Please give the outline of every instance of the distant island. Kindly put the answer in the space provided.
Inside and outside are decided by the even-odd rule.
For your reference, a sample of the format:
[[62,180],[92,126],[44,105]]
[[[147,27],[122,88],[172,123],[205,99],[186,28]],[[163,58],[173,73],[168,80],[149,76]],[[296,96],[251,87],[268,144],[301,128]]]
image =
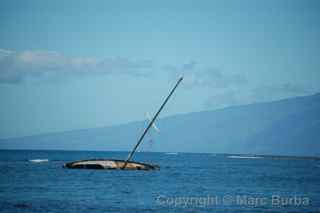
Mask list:
[[[320,157],[320,93],[310,96],[298,97],[277,101],[230,107],[218,110],[196,112],[166,117],[158,120],[157,124],[161,132],[153,136],[153,145],[150,151],[161,152],[196,152],[219,153],[231,153],[261,155],[306,156]],[[0,149],[31,149],[36,150],[40,149],[51,150],[96,150],[129,151],[136,142],[147,122],[142,121],[115,126],[46,134],[18,138],[0,139]],[[146,150],[148,145],[146,140],[141,149]]]

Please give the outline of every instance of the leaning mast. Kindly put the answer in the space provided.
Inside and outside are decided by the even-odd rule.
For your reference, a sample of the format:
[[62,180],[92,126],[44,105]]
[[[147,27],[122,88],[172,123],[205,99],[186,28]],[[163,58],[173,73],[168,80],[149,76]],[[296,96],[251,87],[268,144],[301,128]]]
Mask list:
[[128,157],[124,163],[124,164],[121,169],[125,169],[129,161],[130,161],[139,145],[140,145],[143,139],[147,133],[148,131],[151,127],[162,110],[174,92],[180,83],[183,79],[183,77],[180,77],[179,79],[167,97],[163,103],[160,107],[159,109],[150,122],[147,127],[144,131],[142,135],[140,137],[137,143],[134,147],[133,149],[128,156]]

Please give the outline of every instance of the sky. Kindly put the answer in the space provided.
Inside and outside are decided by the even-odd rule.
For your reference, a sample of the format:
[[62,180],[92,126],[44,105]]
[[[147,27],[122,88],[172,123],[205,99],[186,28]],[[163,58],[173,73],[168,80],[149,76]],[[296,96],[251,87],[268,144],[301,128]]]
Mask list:
[[18,137],[37,134],[116,125],[146,119],[145,113],[154,113],[177,80],[183,74],[184,80],[164,110],[160,117],[203,110],[213,110],[231,106],[276,100],[297,96],[310,95],[320,91],[320,59],[320,27],[320,2],[309,0],[231,1],[171,1],[85,1],[1,0],[0,8],[0,138]]

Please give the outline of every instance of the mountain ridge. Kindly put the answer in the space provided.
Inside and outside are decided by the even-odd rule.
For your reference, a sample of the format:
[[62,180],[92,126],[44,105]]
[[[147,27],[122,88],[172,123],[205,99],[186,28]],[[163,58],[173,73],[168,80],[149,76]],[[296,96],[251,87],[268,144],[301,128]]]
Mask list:
[[[262,102],[245,105],[228,107],[223,109],[211,110],[172,115],[160,119],[156,122],[160,130],[160,134],[152,133],[145,140],[155,139],[152,149],[148,148],[149,144],[146,140],[142,145],[141,150],[187,152],[237,153],[291,155],[303,155],[320,156],[319,137],[317,133],[320,129],[320,92],[309,96],[302,96],[269,102]],[[146,125],[146,121],[134,121],[129,123],[112,126],[69,131],[28,136],[18,138],[0,139],[0,149],[51,149],[82,150],[113,150],[118,151],[131,150]]]

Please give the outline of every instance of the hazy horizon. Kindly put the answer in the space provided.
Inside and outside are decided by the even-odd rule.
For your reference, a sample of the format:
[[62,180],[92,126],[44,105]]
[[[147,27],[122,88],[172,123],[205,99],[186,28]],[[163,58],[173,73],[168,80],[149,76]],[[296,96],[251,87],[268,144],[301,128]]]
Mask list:
[[[234,105],[220,108],[212,110],[205,110],[189,112],[179,113],[170,115],[162,116],[160,115],[158,119],[157,120],[175,116],[188,114],[193,113],[200,113],[206,111],[214,111],[223,110],[229,108],[241,106],[245,106],[255,104],[259,104],[266,103],[271,102],[269,103],[290,99],[298,98],[303,97],[312,96],[320,94],[320,92],[316,92],[316,93],[309,95],[298,96],[290,97],[284,99],[280,99],[271,101],[266,101],[256,102],[248,104]],[[96,127],[92,127],[77,129],[69,129],[60,131],[52,132],[46,132],[38,134],[28,135],[24,135],[17,137],[0,138],[0,140],[3,139],[11,139],[23,137],[30,137],[40,135],[53,134],[57,134],[65,132],[69,132],[85,130],[101,128],[106,128],[116,126],[128,125],[126,124],[141,122],[146,121],[146,125],[147,123],[147,118],[144,119],[131,121],[123,123],[111,125]]]

